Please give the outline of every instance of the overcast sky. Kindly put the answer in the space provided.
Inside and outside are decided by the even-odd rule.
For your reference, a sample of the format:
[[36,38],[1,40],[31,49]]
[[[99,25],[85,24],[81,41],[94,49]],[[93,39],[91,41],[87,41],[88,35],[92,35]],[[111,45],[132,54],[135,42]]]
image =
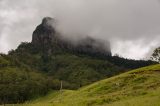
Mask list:
[[25,41],[31,41],[32,33],[37,25],[41,23],[42,18],[48,16],[52,17],[56,19],[58,24],[57,28],[63,33],[67,36],[77,37],[87,35],[95,37],[101,39],[106,40],[110,40],[112,46],[112,50],[113,54],[117,53],[121,56],[129,58],[138,59],[143,59],[149,57],[155,47],[160,46],[160,0],[0,0],[0,52],[6,53],[10,50],[16,48],[20,42]]

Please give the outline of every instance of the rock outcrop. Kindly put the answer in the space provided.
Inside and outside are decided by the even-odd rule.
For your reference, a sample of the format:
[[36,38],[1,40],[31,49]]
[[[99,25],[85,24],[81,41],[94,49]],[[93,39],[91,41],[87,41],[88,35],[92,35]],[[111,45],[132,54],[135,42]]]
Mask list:
[[50,43],[54,42],[55,38],[55,32],[56,34],[54,27],[53,29],[52,24],[54,24],[54,19],[50,18],[51,17],[47,17],[43,19],[41,24],[38,26],[37,27],[35,31],[33,32],[32,39],[32,43],[36,45],[41,45],[52,44]]
[[40,46],[47,49],[43,49],[47,52],[50,53],[55,50],[53,50],[54,46],[71,51],[81,53],[96,55],[110,56],[111,54],[110,44],[109,42],[105,42],[101,40],[96,39],[89,37],[84,38],[77,41],[76,44],[74,44],[70,41],[63,39],[60,38],[62,37],[58,34],[53,26],[54,26],[55,20],[53,18],[47,17],[43,19],[42,22],[36,29],[33,33],[32,38],[32,44],[36,46]]

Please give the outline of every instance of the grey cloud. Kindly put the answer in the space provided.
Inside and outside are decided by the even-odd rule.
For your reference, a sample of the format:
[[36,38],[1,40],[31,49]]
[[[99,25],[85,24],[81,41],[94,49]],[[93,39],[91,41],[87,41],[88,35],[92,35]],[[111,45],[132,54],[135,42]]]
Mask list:
[[[56,28],[63,34],[67,37],[73,38],[77,39],[83,36],[89,35],[101,39],[111,40],[112,49],[113,53],[118,53],[123,56],[129,57],[130,58],[134,58],[138,59],[147,57],[155,47],[159,45],[160,37],[160,2],[157,0],[96,0],[11,0],[0,0],[0,20],[3,22],[0,22],[0,41],[2,41],[2,37],[4,43],[0,42],[0,52],[5,52],[11,49],[16,47],[21,41],[30,41],[32,33],[36,26],[40,23],[42,18],[46,16],[50,16],[56,19],[58,24]],[[6,12],[5,16],[2,12]]]

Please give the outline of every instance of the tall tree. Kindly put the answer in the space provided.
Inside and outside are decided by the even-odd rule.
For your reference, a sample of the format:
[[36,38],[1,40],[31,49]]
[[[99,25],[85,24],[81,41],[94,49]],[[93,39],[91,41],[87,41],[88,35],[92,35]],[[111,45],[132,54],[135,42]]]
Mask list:
[[160,62],[160,47],[159,47],[155,49],[151,57],[151,59],[155,61]]

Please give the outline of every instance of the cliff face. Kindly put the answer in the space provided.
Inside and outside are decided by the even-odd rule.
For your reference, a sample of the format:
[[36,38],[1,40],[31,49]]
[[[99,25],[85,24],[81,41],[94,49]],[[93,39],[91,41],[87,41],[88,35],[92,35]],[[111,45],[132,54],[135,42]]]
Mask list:
[[60,35],[58,35],[53,25],[55,22],[53,18],[47,17],[43,19],[41,24],[38,26],[37,27],[33,33],[32,38],[32,44],[36,45],[34,46],[39,46],[43,47],[45,52],[52,53],[50,52],[54,51],[54,46],[71,51],[81,53],[91,54],[96,55],[111,56],[110,42],[105,42],[100,40],[89,37],[88,37],[81,39],[74,44],[71,42],[67,40],[63,39],[61,39]]
[[54,22],[55,21],[51,18],[47,17],[43,19],[41,24],[38,26],[37,27],[35,31],[33,32],[32,39],[32,43],[36,45],[43,45],[48,44],[54,42],[55,36],[55,30],[49,22],[52,22],[50,21]]

